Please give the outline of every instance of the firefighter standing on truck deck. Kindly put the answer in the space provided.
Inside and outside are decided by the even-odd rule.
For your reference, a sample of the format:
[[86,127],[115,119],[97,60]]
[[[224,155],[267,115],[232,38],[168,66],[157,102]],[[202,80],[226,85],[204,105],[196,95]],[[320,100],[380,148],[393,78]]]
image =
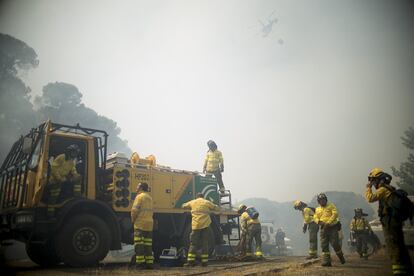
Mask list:
[[187,258],[186,266],[194,266],[197,253],[197,251],[201,249],[201,266],[207,266],[208,262],[208,256],[209,250],[208,246],[209,234],[209,227],[211,223],[210,213],[217,211],[221,211],[219,207],[213,203],[205,199],[202,193],[198,193],[197,198],[188,202],[183,204],[181,208],[191,209],[192,221],[192,231],[190,235],[190,246]]
[[137,195],[134,201],[131,211],[131,220],[134,226],[134,241],[136,257],[136,268],[141,269],[145,268],[149,269],[153,269],[153,263],[154,259],[152,250],[153,222],[153,205],[152,198],[148,192],[148,183],[139,183],[137,186]]
[[224,162],[222,154],[217,148],[217,144],[214,141],[210,140],[207,143],[209,149],[206,156],[203,168],[203,172],[207,174],[213,174],[216,179],[219,186],[219,189],[220,193],[224,193],[225,189],[224,184],[222,178],[222,174],[224,171]]
[[256,246],[255,255],[257,257],[262,258],[263,256],[261,249],[262,244],[261,235],[261,226],[260,222],[258,218],[252,218],[247,210],[254,207],[247,207],[244,205],[239,206],[239,213],[241,213],[240,222],[240,226],[242,234],[242,238],[244,237],[245,242],[241,252],[246,256],[252,256],[252,243],[254,239]]
[[304,232],[305,234],[308,229],[309,235],[309,256],[305,259],[312,259],[317,258],[318,237],[317,236],[319,229],[318,225],[313,221],[313,217],[315,212],[315,209],[310,207],[305,203],[301,201],[298,200],[294,202],[294,209],[301,211],[303,216],[304,221],[303,228],[303,234]]
[[331,244],[335,251],[341,263],[344,264],[345,260],[339,241],[339,236],[338,232],[340,231],[341,227],[338,217],[338,213],[336,208],[333,203],[328,203],[327,196],[322,193],[317,196],[317,200],[320,206],[316,208],[314,216],[314,222],[320,226],[321,230],[320,234],[321,244],[322,253],[323,257],[321,265],[324,266],[331,266],[331,259],[330,255],[329,244]]
[[361,208],[354,209],[355,215],[351,222],[350,227],[351,232],[356,241],[356,243],[357,251],[361,258],[368,259],[367,249],[368,249],[367,245],[367,241],[369,233],[372,232],[371,228],[367,220],[362,216],[366,216]]
[[[394,213],[392,208],[389,207],[388,203],[395,188],[390,185],[392,177],[378,168],[374,168],[370,173],[368,177],[369,182],[366,186],[367,188],[365,196],[368,202],[372,202],[379,201],[379,206],[378,213],[383,229],[387,252],[390,256],[392,264],[393,275],[411,275],[412,271],[411,260],[404,241],[404,237],[402,229],[403,223],[398,217],[398,214]],[[372,185],[377,190],[374,194],[372,191]]]
[[[76,159],[81,151],[78,146],[73,144],[67,147],[64,153],[59,155],[55,158],[51,164],[50,171],[50,176],[48,182],[49,194],[49,198],[48,203],[53,205],[58,203],[58,200],[62,190],[62,185],[73,185],[73,196],[81,196],[81,177],[76,169]],[[49,206],[47,212],[49,216],[55,216],[55,208]]]

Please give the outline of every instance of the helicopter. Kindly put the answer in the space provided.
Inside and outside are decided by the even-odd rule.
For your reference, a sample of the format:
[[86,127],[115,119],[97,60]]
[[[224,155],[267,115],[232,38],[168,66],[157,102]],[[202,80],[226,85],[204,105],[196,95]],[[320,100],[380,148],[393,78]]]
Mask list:
[[258,20],[262,27],[261,26],[262,37],[266,37],[271,33],[273,29],[273,25],[277,23],[278,19],[276,18],[272,19],[272,17],[275,12],[274,10],[269,16],[267,20],[267,23],[263,23],[260,19]]

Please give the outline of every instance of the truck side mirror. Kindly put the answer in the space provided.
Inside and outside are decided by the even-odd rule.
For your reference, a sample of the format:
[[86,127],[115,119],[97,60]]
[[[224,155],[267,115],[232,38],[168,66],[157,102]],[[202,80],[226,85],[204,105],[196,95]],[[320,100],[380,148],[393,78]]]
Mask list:
[[23,139],[22,152],[25,154],[30,154],[32,150],[33,139],[29,137],[24,137]]

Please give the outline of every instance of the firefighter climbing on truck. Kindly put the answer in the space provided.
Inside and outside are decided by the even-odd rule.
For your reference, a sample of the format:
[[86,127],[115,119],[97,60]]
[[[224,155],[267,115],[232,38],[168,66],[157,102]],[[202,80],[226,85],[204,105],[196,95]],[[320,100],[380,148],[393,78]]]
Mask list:
[[207,143],[209,149],[207,152],[205,159],[203,168],[203,172],[207,174],[208,175],[213,175],[216,179],[219,186],[219,190],[222,195],[225,191],[225,189],[224,184],[222,178],[222,174],[224,171],[224,162],[223,157],[221,151],[219,151],[217,145],[213,140],[209,140]]

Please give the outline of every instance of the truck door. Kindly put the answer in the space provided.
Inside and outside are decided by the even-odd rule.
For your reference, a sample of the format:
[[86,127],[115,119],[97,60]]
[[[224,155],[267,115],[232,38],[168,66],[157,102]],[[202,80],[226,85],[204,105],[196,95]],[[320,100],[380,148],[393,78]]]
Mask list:
[[172,188],[172,178],[171,174],[165,172],[152,170],[152,192],[154,208],[171,208]]

